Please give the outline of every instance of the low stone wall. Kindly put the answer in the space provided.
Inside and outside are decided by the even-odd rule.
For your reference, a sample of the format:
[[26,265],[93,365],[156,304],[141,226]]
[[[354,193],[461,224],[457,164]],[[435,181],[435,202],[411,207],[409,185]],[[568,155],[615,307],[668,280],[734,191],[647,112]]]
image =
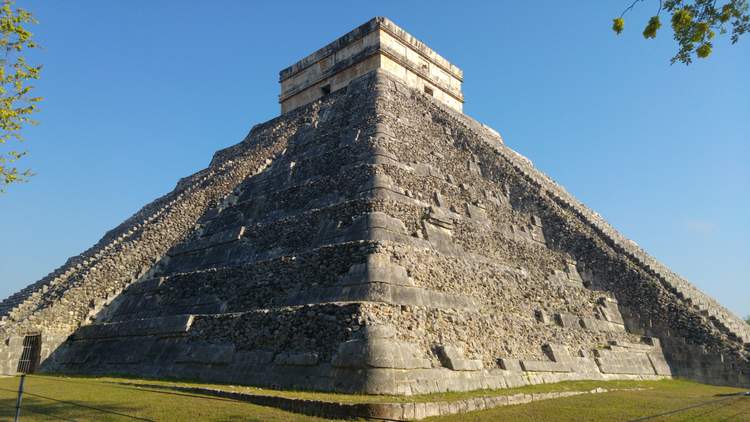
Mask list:
[[586,391],[565,391],[541,393],[525,393],[468,398],[463,400],[432,402],[378,403],[346,403],[298,399],[266,395],[258,395],[207,388],[170,386],[169,389],[190,393],[207,395],[252,403],[258,405],[274,407],[293,412],[318,417],[338,419],[350,419],[361,418],[377,420],[398,421],[420,420],[431,417],[461,414],[507,406],[518,405],[547,400],[572,397],[588,394],[598,394],[619,391],[638,391],[643,389],[638,388],[628,389],[614,389],[598,388]]

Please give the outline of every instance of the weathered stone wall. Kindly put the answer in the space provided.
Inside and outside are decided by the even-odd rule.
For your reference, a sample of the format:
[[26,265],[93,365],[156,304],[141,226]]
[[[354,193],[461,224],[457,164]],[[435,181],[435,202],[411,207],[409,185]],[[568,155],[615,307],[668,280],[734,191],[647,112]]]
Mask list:
[[344,88],[353,80],[367,73],[377,69],[385,70],[401,80],[407,85],[420,91],[431,92],[436,99],[453,108],[460,111],[463,104],[463,96],[461,91],[462,71],[386,18],[376,17],[312,54],[280,72],[281,92],[279,98],[283,114],[326,96],[323,87],[329,92],[334,92]]
[[[11,335],[5,337],[4,341],[0,346],[0,374],[8,375],[15,374],[18,368],[18,364],[24,348],[24,335]],[[41,342],[40,359],[43,361],[49,358],[67,338],[67,335],[62,335],[51,332],[33,332],[41,334]]]
[[491,129],[461,114],[456,113],[447,108],[441,107],[450,120],[457,123],[490,146],[494,150],[496,155],[501,157],[525,178],[528,184],[534,188],[528,192],[538,192],[541,197],[550,199],[562,208],[567,210],[595,233],[617,253],[623,254],[636,263],[677,296],[683,302],[709,317],[716,326],[730,337],[734,337],[747,343],[750,338],[750,328],[738,317],[719,304],[716,300],[701,292],[694,286],[649,255],[633,241],[626,238],[611,226],[597,213],[589,209],[569,194],[566,190],[533,166],[529,160],[504,145],[498,134]]
[[[321,108],[316,118],[298,125],[295,135],[285,141],[284,149],[266,169],[238,184],[231,194],[207,209],[184,240],[172,247],[149,275],[128,288],[96,316],[96,324],[83,327],[47,363],[47,371],[106,373],[115,372],[154,376],[193,376],[227,382],[237,377],[253,384],[294,386],[300,388],[334,389],[343,380],[329,374],[343,372],[351,381],[340,389],[360,389],[363,381],[344,368],[332,369],[330,362],[340,343],[350,339],[364,325],[358,305],[340,297],[342,283],[353,265],[362,264],[375,245],[361,241],[371,227],[367,216],[373,207],[365,200],[374,172],[367,165],[368,140],[361,132],[375,114],[357,108],[373,107],[366,80],[357,95],[329,98],[329,104],[310,106]],[[289,372],[310,372],[309,376],[288,376]]]
[[[0,338],[8,338],[5,346],[0,345],[0,356],[6,352],[9,358],[8,368],[14,368],[15,356],[19,353],[16,340],[29,333],[42,333],[44,338],[55,339],[54,348],[123,291],[129,285],[139,279],[148,278],[157,263],[171,247],[192,231],[196,222],[209,208],[218,204],[243,180],[253,173],[261,171],[270,164],[275,157],[282,153],[289,139],[315,119],[315,110],[308,110],[307,115],[289,114],[283,119],[276,119],[255,128],[244,142],[231,149],[231,156],[222,151],[217,153],[209,168],[179,182],[174,191],[148,205],[125,222],[105,235],[96,245],[81,255],[70,259],[65,265],[41,280],[2,302],[0,308],[4,314],[0,323]],[[51,343],[43,340],[45,347]]]
[[[436,167],[449,180],[471,181],[461,185],[467,205],[466,212],[471,215],[470,204],[482,204],[480,208],[487,208],[487,204],[505,196],[512,207],[540,221],[546,243],[551,249],[567,253],[584,276],[587,287],[613,293],[625,312],[629,332],[666,338],[665,346],[676,374],[718,383],[748,384],[748,344],[743,343],[747,326],[706,297],[694,299],[697,291],[686,282],[669,273],[616,232],[532,167],[528,161],[503,145],[500,139],[477,123],[434,102],[425,102],[423,97],[400,90],[396,81],[393,93],[405,92],[412,102],[408,102],[402,97],[384,103],[391,107],[390,114],[398,117],[392,126],[398,141],[386,147],[402,161],[412,161]],[[423,125],[417,131],[407,123],[430,120],[436,123],[431,130]],[[453,230],[454,243],[466,242]],[[443,147],[446,141],[460,147],[450,150]],[[437,189],[442,201],[449,195]],[[693,347],[675,347],[675,341]],[[463,208],[454,202],[450,206],[459,211]],[[426,107],[415,107],[414,102],[425,103]],[[724,369],[711,371],[704,368],[720,367]],[[398,124],[404,124],[403,132],[398,132]],[[699,371],[680,368],[702,367]],[[422,197],[428,197],[431,193],[422,191]],[[490,185],[479,179],[480,174]],[[499,250],[491,247],[487,251]]]

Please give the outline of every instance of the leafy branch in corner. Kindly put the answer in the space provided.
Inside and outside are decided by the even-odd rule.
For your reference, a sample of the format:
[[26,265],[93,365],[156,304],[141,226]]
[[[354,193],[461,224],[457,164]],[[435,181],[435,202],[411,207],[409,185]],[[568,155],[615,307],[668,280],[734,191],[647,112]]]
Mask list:
[[28,83],[39,78],[41,67],[28,64],[22,53],[39,46],[33,41],[33,34],[27,30],[28,25],[37,23],[32,14],[26,10],[18,8],[14,9],[12,0],[2,0],[0,8],[0,51],[5,53],[0,55],[0,149],[0,181],[0,193],[11,183],[24,181],[33,174],[30,170],[20,170],[14,165],[27,154],[10,146],[11,142],[22,142],[21,130],[27,125],[37,123],[30,116],[37,111],[37,103],[42,99],[31,95],[33,86]]
[[[720,6],[718,0],[659,0],[659,6],[656,14],[650,18],[642,33],[645,39],[654,39],[662,25],[660,15],[664,12],[671,16],[670,20],[675,39],[679,46],[679,50],[671,60],[672,64],[678,61],[687,65],[692,63],[693,57],[706,58],[713,52],[713,40],[717,33],[722,35],[729,33],[732,44],[736,43],[742,35],[750,30],[750,15],[748,15],[748,0],[726,0]],[[635,8],[637,4],[646,0],[633,0],[613,22],[612,29],[618,36],[625,28],[624,16]]]

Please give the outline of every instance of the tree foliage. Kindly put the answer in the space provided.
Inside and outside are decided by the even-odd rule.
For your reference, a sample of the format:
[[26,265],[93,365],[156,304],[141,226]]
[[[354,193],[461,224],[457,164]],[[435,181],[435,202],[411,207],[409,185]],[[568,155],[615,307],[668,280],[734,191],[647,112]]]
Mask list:
[[745,320],[749,325],[750,323],[750,315],[748,315]]
[[[679,47],[678,51],[672,59],[670,63],[681,62],[687,65],[692,63],[693,57],[704,58],[709,57],[713,50],[713,41],[716,34],[730,34],[730,39],[733,44],[737,42],[740,36],[750,31],[750,15],[748,15],[748,0],[659,0],[657,14],[651,17],[642,33],[645,39],[654,39],[662,25],[660,18],[662,12],[670,15],[670,24]],[[622,13],[619,17],[613,19],[612,30],[619,35],[625,28],[624,16],[639,3],[646,0],[634,0]]]
[[30,82],[39,78],[41,67],[28,64],[23,55],[25,51],[38,47],[28,29],[28,25],[37,23],[32,14],[24,9],[14,8],[13,0],[2,0],[0,8],[0,50],[4,52],[0,57],[0,149],[0,193],[10,184],[25,180],[32,175],[31,170],[19,170],[16,166],[16,162],[23,157],[26,153],[15,148],[12,144],[22,142],[21,130],[28,125],[36,123],[30,116],[37,111],[37,103],[42,99],[31,95],[33,87]]

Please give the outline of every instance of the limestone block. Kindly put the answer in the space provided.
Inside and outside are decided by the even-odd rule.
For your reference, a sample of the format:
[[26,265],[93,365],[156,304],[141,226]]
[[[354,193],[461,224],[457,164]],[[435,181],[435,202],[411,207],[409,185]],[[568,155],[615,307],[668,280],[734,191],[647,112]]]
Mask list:
[[508,405],[513,405],[530,403],[532,400],[532,396],[529,394],[517,394],[508,396],[507,395]]
[[181,352],[177,360],[178,363],[192,363],[215,364],[227,364],[231,362],[234,356],[235,348],[233,344],[191,344]]
[[534,314],[535,314],[535,319],[539,322],[543,324],[548,324],[550,323],[550,319],[546,312],[542,310],[536,310]]
[[393,181],[390,176],[380,173],[376,173],[362,188],[362,190],[381,189],[393,190],[398,191],[396,185]]
[[530,240],[530,236],[526,233],[524,228],[513,225],[509,225],[508,230],[509,236],[513,239],[517,241],[526,241]]
[[572,314],[562,313],[555,313],[555,319],[556,323],[565,328],[581,328],[581,319],[577,316]]
[[569,282],[579,285],[583,286],[583,280],[580,275],[577,269],[576,263],[569,261],[566,265],[566,271],[568,278]]
[[529,227],[529,234],[532,240],[539,243],[544,244],[546,244],[546,239],[544,235],[544,233],[541,227],[533,225]]
[[359,301],[378,302],[401,305],[410,305],[434,308],[469,309],[476,309],[476,303],[472,298],[461,295],[443,293],[415,287],[399,285],[386,282],[364,280],[355,284],[353,280],[344,285],[306,290],[290,296],[287,302],[292,305],[300,305],[308,303],[333,302],[355,302]]
[[108,364],[126,364],[130,365],[143,363],[147,358],[151,349],[155,347],[155,341],[151,339],[147,339],[143,341],[132,342],[127,339],[117,341],[109,342],[104,347],[100,346],[97,349],[90,357],[95,357],[96,360],[102,360]]
[[158,278],[151,278],[140,281],[130,287],[129,289],[130,293],[137,292],[144,294],[154,293],[163,285],[168,282],[169,279],[165,277],[160,277]]
[[423,177],[431,176],[436,177],[442,179],[442,175],[438,169],[433,166],[429,164],[423,163],[412,163],[411,166],[416,175]]
[[602,297],[599,301],[600,305],[598,308],[599,312],[603,315],[606,320],[615,324],[624,325],[624,321],[620,312],[617,302],[610,298]]
[[274,364],[278,365],[295,366],[312,366],[317,364],[319,359],[318,354],[313,352],[284,352],[277,355],[274,359]]
[[447,206],[447,203],[445,199],[441,193],[437,191],[436,190],[433,194],[433,196],[434,200],[437,206],[442,208]]
[[91,355],[90,350],[87,350],[86,345],[77,344],[73,343],[72,345],[63,348],[56,352],[56,362],[60,364],[80,365],[85,364]]
[[193,320],[193,315],[179,315],[173,316],[157,318],[134,320],[124,322],[100,324],[96,324],[80,327],[75,334],[75,339],[86,339],[109,338],[136,336],[163,335],[168,335],[185,334],[191,327]]
[[438,357],[443,365],[448,368],[457,371],[475,371],[480,370],[484,367],[481,360],[470,360],[465,358],[462,349],[458,347],[445,345],[441,345],[437,347]]
[[380,338],[368,339],[355,339],[341,343],[332,361],[333,367],[348,368],[387,368],[408,369],[427,368],[431,367],[429,360],[416,357],[413,351],[417,349],[412,345],[388,339]]
[[472,174],[478,177],[481,177],[482,175],[481,169],[477,163],[473,161],[468,161],[467,166],[468,171]]
[[403,267],[391,262],[389,257],[384,255],[369,255],[365,263],[352,265],[347,273],[339,279],[339,284],[345,285],[350,284],[371,283],[378,282],[398,285],[411,286],[415,285],[409,277],[407,272]]
[[619,340],[614,340],[609,342],[609,343],[613,349],[617,347],[625,349],[633,349],[638,351],[649,352],[655,349],[654,348],[653,344],[641,343],[637,343],[627,342]]
[[369,134],[376,138],[385,137],[392,138],[396,136],[390,126],[384,122],[377,122],[374,126]]
[[416,379],[412,385],[412,394],[428,394],[432,392],[439,391],[438,384],[435,380],[426,377],[422,378]]
[[521,370],[520,360],[516,359],[504,358],[499,358],[498,362],[501,368],[506,370],[513,371],[521,371],[522,369]]
[[426,221],[423,221],[423,226],[425,230],[427,239],[431,247],[439,252],[450,255],[460,254],[460,248],[453,243],[451,231],[437,225],[432,224]]
[[234,360],[248,366],[263,366],[267,365],[273,361],[274,357],[274,352],[266,350],[252,350],[248,351],[236,351]]
[[372,212],[360,216],[355,219],[352,224],[339,230],[339,222],[332,220],[325,220],[320,222],[319,228],[313,243],[321,245],[344,241],[363,240],[388,240],[395,235],[396,240],[399,236],[406,236],[406,230],[403,222],[382,212]]
[[609,374],[624,374],[647,375],[652,375],[656,373],[649,358],[646,353],[634,352],[617,352],[606,350],[597,350],[595,360],[602,373]]
[[381,228],[399,233],[405,233],[406,229],[404,223],[400,220],[396,218],[390,216],[382,212],[373,212],[366,214],[368,228]]
[[358,334],[361,338],[376,339],[393,339],[396,335],[396,330],[394,326],[389,324],[379,324],[375,325],[369,325],[365,326],[359,330]]
[[467,213],[470,218],[480,223],[486,223],[489,221],[487,217],[486,211],[484,209],[466,202]]
[[7,339],[6,340],[6,345],[7,343],[9,349],[14,349],[23,348],[24,336],[13,336]]
[[366,359],[365,354],[367,351],[367,341],[360,339],[355,340],[350,340],[340,344],[337,351],[332,360],[332,365],[339,368],[362,368],[366,367]]
[[570,362],[571,358],[570,354],[566,346],[557,344],[547,344],[543,346],[543,349],[553,362]]
[[654,371],[657,375],[666,376],[672,376],[672,371],[669,365],[661,352],[653,352],[649,353],[646,353],[654,369]]
[[581,326],[588,330],[594,331],[615,332],[621,332],[625,331],[624,326],[607,321],[588,317],[583,317],[585,318],[581,318]]
[[386,421],[395,420],[402,420],[404,412],[402,406],[398,404],[374,404],[366,407],[367,413],[366,415],[359,415],[367,418],[367,420],[388,420]]
[[547,361],[521,360],[521,366],[524,371],[531,372],[571,372],[571,368],[568,364],[556,362]]
[[453,230],[453,222],[458,216],[442,208],[438,207],[430,207],[428,215],[428,221],[432,224],[445,229],[449,230]]
[[562,271],[558,270],[554,270],[554,271],[549,277],[547,280],[551,282],[562,284],[562,283],[566,283],[568,281],[568,277],[566,273]]

